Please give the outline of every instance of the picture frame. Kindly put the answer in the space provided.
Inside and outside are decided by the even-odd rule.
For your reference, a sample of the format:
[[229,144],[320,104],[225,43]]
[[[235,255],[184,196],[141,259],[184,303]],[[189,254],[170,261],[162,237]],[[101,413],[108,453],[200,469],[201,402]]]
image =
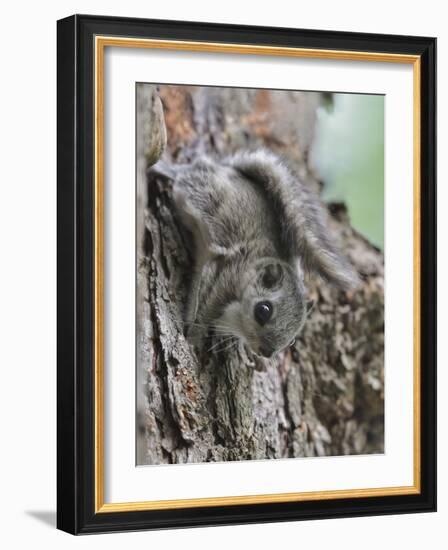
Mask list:
[[[75,15],[58,21],[57,33],[58,139],[58,293],[57,470],[57,527],[72,534],[345,517],[436,511],[436,42],[434,38],[199,23]],[[250,59],[266,56],[274,63],[287,59],[319,59],[332,62],[384,63],[391,67],[405,65],[412,68],[413,121],[409,121],[413,134],[412,172],[413,186],[412,236],[413,252],[412,286],[413,290],[412,397],[409,413],[413,420],[412,438],[413,482],[405,486],[398,485],[298,492],[293,490],[255,494],[179,499],[152,499],[150,487],[147,498],[140,501],[105,501],[105,464],[107,449],[104,442],[105,408],[104,404],[105,344],[104,313],[105,302],[104,281],[106,274],[104,230],[108,204],[104,165],[105,131],[105,53],[108,48],[147,51],[152,50],[201,54],[244,56]],[[178,82],[174,73],[170,82]]]

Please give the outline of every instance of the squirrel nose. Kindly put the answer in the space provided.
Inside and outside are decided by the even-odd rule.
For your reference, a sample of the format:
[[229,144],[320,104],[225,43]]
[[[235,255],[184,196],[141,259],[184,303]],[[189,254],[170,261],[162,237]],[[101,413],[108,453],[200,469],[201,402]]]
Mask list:
[[268,358],[272,357],[273,353],[273,351],[264,346],[260,346],[259,351],[259,352],[263,357]]

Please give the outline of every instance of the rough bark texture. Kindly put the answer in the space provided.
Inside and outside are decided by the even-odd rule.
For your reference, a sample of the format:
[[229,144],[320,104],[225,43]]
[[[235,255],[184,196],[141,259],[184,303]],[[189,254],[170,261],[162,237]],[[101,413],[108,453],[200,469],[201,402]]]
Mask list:
[[[172,208],[170,186],[147,169],[159,156],[164,143],[163,124],[155,87],[139,84],[137,94],[138,266],[138,400],[137,463],[142,464],[176,463],[352,454],[383,452],[384,430],[383,321],[383,255],[351,228],[344,204],[329,205],[329,226],[343,250],[364,277],[362,287],[351,295],[333,289],[318,281],[310,280],[307,285],[316,305],[296,346],[274,360],[261,360],[240,348],[232,354],[204,352],[197,357],[183,336],[182,313],[188,291],[192,262],[186,235]],[[321,94],[256,90],[163,86],[158,90],[163,103],[167,137],[165,160],[172,162],[189,162],[199,155],[210,154],[218,157],[242,149],[252,149],[261,145],[286,155],[291,159],[304,183],[319,192],[321,185],[308,166],[308,153],[312,142],[317,108],[321,100]]]

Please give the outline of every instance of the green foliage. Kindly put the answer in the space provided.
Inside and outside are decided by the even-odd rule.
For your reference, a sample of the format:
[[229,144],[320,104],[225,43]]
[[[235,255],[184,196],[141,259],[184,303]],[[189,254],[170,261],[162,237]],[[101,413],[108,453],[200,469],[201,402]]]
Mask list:
[[341,201],[346,203],[353,226],[374,244],[382,249],[384,244],[384,96],[353,94],[333,94],[333,103],[326,102],[324,107],[319,110],[316,138],[312,153],[312,163],[325,185],[323,197],[326,202]]

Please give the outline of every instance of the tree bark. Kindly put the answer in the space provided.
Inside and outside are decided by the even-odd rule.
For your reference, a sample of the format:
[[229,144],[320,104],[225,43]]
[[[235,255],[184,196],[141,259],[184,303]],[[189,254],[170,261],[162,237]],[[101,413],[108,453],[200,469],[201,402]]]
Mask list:
[[[231,353],[206,351],[196,354],[184,337],[182,315],[189,289],[192,261],[187,234],[174,214],[170,184],[148,168],[159,158],[167,135],[164,159],[168,162],[190,162],[204,153],[218,158],[236,151],[264,146],[286,155],[293,163],[304,184],[319,192],[322,186],[308,165],[308,155],[313,139],[316,115],[322,96],[316,93],[178,86],[161,86],[158,92],[154,86],[139,83],[137,90],[137,317],[138,387],[137,464],[177,463],[376,453],[384,452],[384,334],[383,255],[352,228],[343,204],[328,204],[329,227],[343,251],[362,275],[362,288],[351,294],[338,291],[317,280],[308,280],[307,285],[316,304],[295,347],[273,360],[261,360],[241,347]],[[164,117],[158,103],[158,93],[163,101]]]

